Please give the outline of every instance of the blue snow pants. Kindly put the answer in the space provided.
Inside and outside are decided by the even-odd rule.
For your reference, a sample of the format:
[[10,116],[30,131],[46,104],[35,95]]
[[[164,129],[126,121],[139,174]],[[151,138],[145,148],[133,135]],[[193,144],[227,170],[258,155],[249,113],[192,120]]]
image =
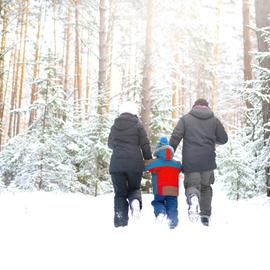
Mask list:
[[156,217],[161,213],[167,215],[167,218],[169,222],[169,225],[171,229],[175,228],[178,224],[178,200],[177,196],[166,196],[154,195],[154,199],[151,204],[154,208],[154,213]]

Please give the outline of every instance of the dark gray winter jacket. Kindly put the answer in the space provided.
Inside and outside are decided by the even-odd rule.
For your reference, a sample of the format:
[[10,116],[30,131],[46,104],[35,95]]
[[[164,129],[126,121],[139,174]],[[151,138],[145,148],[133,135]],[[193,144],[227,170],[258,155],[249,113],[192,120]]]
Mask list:
[[183,139],[182,157],[183,169],[184,172],[199,172],[213,170],[216,168],[215,153],[215,144],[225,144],[228,140],[227,134],[221,122],[217,119],[209,108],[205,106],[195,106],[189,113],[181,117],[171,136],[169,143],[175,150],[182,139]]
[[110,173],[117,172],[122,172],[131,171],[142,172],[144,168],[144,159],[147,160],[152,158],[150,143],[144,128],[142,124],[136,116],[128,113],[123,113],[117,118],[115,120],[110,132],[108,140],[108,145],[113,151],[111,158],[110,167],[109,169]]

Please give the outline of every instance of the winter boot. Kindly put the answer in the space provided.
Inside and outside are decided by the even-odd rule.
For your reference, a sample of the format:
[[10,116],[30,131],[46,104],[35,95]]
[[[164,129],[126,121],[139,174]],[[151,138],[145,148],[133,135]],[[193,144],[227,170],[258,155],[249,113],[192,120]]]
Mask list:
[[199,201],[197,196],[195,195],[194,195],[190,197],[190,204],[188,210],[188,212],[189,220],[193,223],[197,222],[199,218],[199,211],[200,213],[199,205]]
[[121,212],[115,212],[114,219],[114,225],[116,228],[119,227],[124,227],[128,225],[128,217]]
[[140,217],[141,212],[140,209],[140,203],[138,199],[134,199],[133,201],[132,199],[131,206],[131,211],[133,219],[137,219],[137,221]]
[[170,229],[175,229],[177,226],[178,224],[179,223],[174,220],[169,220],[168,224]]
[[209,221],[210,217],[208,216],[204,216],[206,215],[202,216],[201,217],[201,223],[205,226],[209,226]]
[[166,215],[163,213],[159,213],[156,217],[156,223],[158,224],[162,224],[166,219]]

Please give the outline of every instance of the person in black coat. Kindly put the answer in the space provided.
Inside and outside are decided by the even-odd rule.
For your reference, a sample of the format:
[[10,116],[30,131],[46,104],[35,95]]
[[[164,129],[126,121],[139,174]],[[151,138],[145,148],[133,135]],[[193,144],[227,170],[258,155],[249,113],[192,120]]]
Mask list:
[[208,106],[208,102],[204,99],[198,99],[189,113],[180,118],[175,128],[172,133],[169,143],[175,150],[183,138],[182,158],[183,170],[185,177],[184,182],[185,192],[189,206],[189,216],[191,221],[197,221],[199,217],[199,210],[201,217],[201,221],[204,225],[208,226],[211,214],[212,190],[211,186],[214,182],[214,170],[217,167],[215,157],[215,148],[216,144],[225,144],[228,140],[227,134],[220,120],[214,116],[214,114]]
[[144,160],[152,159],[150,143],[145,130],[142,124],[137,117],[137,108],[135,104],[131,102],[126,102],[121,107],[120,112],[120,116],[116,118],[110,132],[108,140],[108,145],[113,151],[111,158],[109,169],[114,189],[114,226],[116,227],[128,225],[128,211],[130,206],[133,217],[138,218],[142,207],[141,191],[140,190],[142,176],[144,168]]

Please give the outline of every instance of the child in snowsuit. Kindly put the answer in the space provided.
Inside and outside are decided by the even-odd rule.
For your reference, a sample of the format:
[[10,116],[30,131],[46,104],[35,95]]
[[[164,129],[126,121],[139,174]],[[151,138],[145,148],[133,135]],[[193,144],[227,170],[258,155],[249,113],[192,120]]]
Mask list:
[[158,144],[153,156],[157,157],[151,161],[145,166],[145,170],[152,172],[152,179],[154,199],[152,202],[152,206],[154,207],[154,214],[159,222],[167,216],[169,227],[173,230],[178,224],[178,198],[177,198],[179,191],[179,175],[181,171],[182,167],[181,163],[177,161],[173,160],[174,151],[172,147],[168,144],[168,139],[165,137],[161,137]]

